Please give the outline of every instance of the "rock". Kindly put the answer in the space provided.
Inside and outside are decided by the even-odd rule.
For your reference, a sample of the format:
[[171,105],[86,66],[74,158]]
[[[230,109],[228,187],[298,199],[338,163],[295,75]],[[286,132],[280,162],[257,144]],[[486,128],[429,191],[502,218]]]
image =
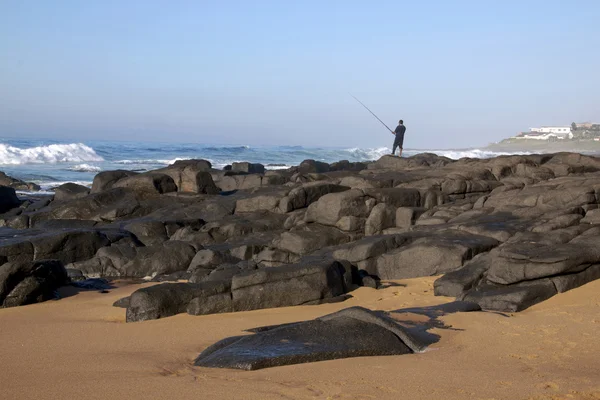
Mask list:
[[384,229],[392,227],[396,225],[396,209],[393,207],[385,203],[378,203],[373,209],[370,214],[365,223],[365,235],[369,236],[371,235],[380,234]]
[[14,208],[18,207],[23,203],[17,197],[14,189],[10,187],[4,186],[0,186],[0,213],[4,213]]
[[97,193],[105,191],[111,189],[115,183],[121,179],[139,174],[131,171],[121,170],[116,170],[114,171],[104,171],[99,173],[95,176],[92,184],[91,193]]
[[281,199],[287,193],[279,190],[277,191],[272,191],[236,201],[235,212],[236,214],[254,212],[263,210],[268,211],[278,212]]
[[114,288],[110,284],[106,279],[98,278],[90,278],[88,279],[80,280],[73,282],[72,281],[70,285],[81,289],[90,290],[96,290],[103,291]]
[[217,266],[224,263],[234,261],[232,257],[217,251],[209,249],[204,249],[197,252],[191,261],[188,268],[188,272],[193,273],[198,269],[205,269],[212,270]]
[[346,243],[350,241],[351,237],[335,228],[324,226],[317,224],[311,224],[294,228],[288,232],[283,232],[278,238],[273,241],[273,247],[288,252],[300,255],[308,254],[324,247]]
[[470,259],[478,253],[487,252],[500,243],[494,239],[487,237],[456,232],[447,231],[430,236],[419,238],[407,245],[396,249],[382,255],[377,260],[376,267],[378,276],[382,279],[401,279],[435,275],[456,270],[463,266],[464,262]]
[[13,178],[0,171],[0,186],[6,186],[12,188],[16,190],[27,191],[38,191],[41,189],[39,185],[31,182],[25,182],[21,180]]
[[128,224],[124,226],[124,229],[134,234],[138,240],[140,240],[144,245],[149,246],[162,243],[169,239],[163,222],[152,220],[140,220]]
[[573,243],[545,245],[536,243],[512,243],[502,246],[497,255],[492,258],[490,267],[485,278],[490,282],[505,285],[568,273],[579,272],[591,264],[600,263],[600,251],[596,236]]
[[554,296],[557,292],[556,288],[550,279],[543,279],[529,282],[522,282],[518,284],[505,286],[499,286],[485,285],[479,286],[474,290],[469,291],[461,300],[477,303],[482,309],[505,312],[514,312],[521,311],[535,304]]
[[379,281],[367,274],[360,277],[360,286],[374,288],[372,289],[377,289],[379,286]]
[[179,192],[184,192],[204,194],[218,194],[220,191],[216,185],[210,172],[212,167],[209,161],[203,160],[179,160],[165,168],[159,169],[156,172],[168,175],[172,178]]
[[128,276],[125,270],[125,266],[131,261],[136,258],[141,247],[136,247],[129,244],[114,244],[107,247],[103,247],[98,250],[94,257],[88,260],[73,263],[71,266],[81,270],[86,276],[93,277]]
[[85,197],[90,194],[90,189],[85,186],[69,182],[61,185],[55,188],[54,191],[55,192],[54,199],[56,201],[61,201],[68,200]]
[[316,260],[312,261],[307,260],[301,263],[292,265],[262,269],[247,272],[234,276],[232,282],[232,287],[234,310],[242,311],[266,308],[290,306],[317,302],[345,294],[344,279],[345,270],[338,262]]
[[365,189],[364,194],[375,199],[376,199],[378,203],[385,203],[395,208],[402,207],[419,207],[421,204],[421,195],[419,190],[407,188],[378,188],[374,189]]
[[99,249],[111,244],[111,240],[103,232],[88,230],[73,231],[44,234],[31,238],[30,242],[32,245],[32,257],[37,260],[46,259],[57,259],[65,263],[69,263],[86,260],[92,258]]
[[600,224],[600,209],[592,209],[594,210],[590,210],[586,213],[584,218],[580,220],[580,223],[595,224]]
[[134,277],[152,277],[162,274],[170,274],[179,271],[183,271],[187,270],[196,253],[194,247],[187,243],[176,241],[167,241],[163,243],[151,246],[138,248],[136,256],[130,261],[122,267],[121,276]]
[[151,280],[154,282],[170,282],[185,281],[189,281],[191,277],[190,273],[186,271],[178,271],[168,274],[157,275]]
[[460,298],[465,293],[478,284],[482,279],[485,273],[489,268],[490,264],[490,257],[486,254],[479,254],[469,261],[461,268],[455,271],[448,272],[434,282],[434,294],[437,296],[444,296]]
[[396,209],[395,220],[395,225],[398,227],[409,227],[415,224],[415,221],[425,212],[425,208],[411,207],[400,207]]
[[223,293],[227,293],[230,289],[227,283],[221,282],[205,282],[196,284],[190,283],[165,283],[137,290],[130,296],[129,305],[126,312],[126,321],[131,322],[142,321],[163,318],[181,313],[186,312],[189,304],[195,298],[212,296]]
[[128,188],[138,192],[143,192],[161,194],[178,191],[178,189],[173,179],[169,175],[155,172],[149,172],[147,173],[134,175],[122,178],[113,184],[113,187]]
[[0,266],[0,304],[3,307],[11,307],[25,305],[44,301],[55,298],[55,290],[68,283],[69,278],[63,264],[57,260],[36,260],[38,261],[16,262],[7,263]]
[[363,162],[350,162],[347,160],[340,160],[342,161],[335,162],[330,165],[330,171],[361,171],[367,168],[367,164]]
[[324,225],[335,226],[340,219],[345,216],[350,216],[366,218],[370,212],[365,202],[366,198],[363,192],[357,189],[352,189],[338,193],[332,193],[322,196],[319,200],[308,207],[306,218],[306,222],[317,222]]
[[360,356],[397,355],[423,351],[425,344],[411,335],[406,329],[384,314],[371,311],[361,307],[353,307],[314,320],[281,325],[264,329],[253,335],[228,338],[211,346],[201,353],[195,361],[195,366],[253,370],[271,367]]
[[223,293],[205,297],[197,297],[191,300],[187,308],[187,313],[191,315],[204,315],[209,314],[233,312],[233,303],[231,293]]
[[130,296],[128,296],[118,300],[113,303],[113,307],[124,308],[128,308],[130,304]]
[[246,173],[253,174],[265,174],[265,169],[264,165],[258,163],[238,162],[234,162],[231,167],[231,171],[236,172]]
[[556,288],[558,293],[566,292],[567,291],[576,288],[594,280],[600,279],[600,264],[593,264],[582,271],[577,273],[561,275],[550,277],[550,279]]
[[66,268],[67,275],[68,277],[72,282],[81,281],[85,280],[86,278],[81,270],[70,268]]
[[334,184],[327,182],[310,182],[291,190],[288,195],[280,199],[279,208],[282,212],[290,212],[294,210],[307,207],[326,194],[341,192],[349,189],[348,187]]
[[285,251],[277,249],[266,248],[258,254],[254,258],[257,264],[263,267],[275,267],[294,263],[299,261],[301,257],[299,255]]
[[329,172],[330,168],[329,164],[322,162],[308,159],[310,160],[305,160],[301,162],[298,168],[298,172],[301,174],[316,173],[322,173]]
[[336,227],[341,230],[347,232],[355,232],[364,231],[366,222],[366,219],[353,216],[342,216],[336,224]]

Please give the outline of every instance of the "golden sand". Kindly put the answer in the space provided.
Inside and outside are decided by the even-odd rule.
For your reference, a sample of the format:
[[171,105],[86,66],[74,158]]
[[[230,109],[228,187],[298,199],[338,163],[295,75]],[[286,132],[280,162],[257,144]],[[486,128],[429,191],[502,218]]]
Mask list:
[[[523,312],[510,315],[484,312],[449,314],[439,318],[447,326],[430,330],[441,338],[426,353],[397,356],[354,358],[250,371],[199,368],[192,366],[193,360],[204,348],[225,337],[242,334],[248,328],[310,319],[358,304],[371,309],[392,311],[404,308],[440,304],[453,299],[433,296],[433,277],[398,281],[404,286],[395,286],[380,290],[362,288],[352,292],[353,298],[342,303],[273,309],[205,316],[180,315],[159,320],[125,324],[125,310],[111,306],[114,301],[138,289],[139,285],[121,286],[107,294],[84,292],[59,300],[28,306],[0,310],[0,399],[340,399],[600,399],[600,280],[556,296]],[[398,317],[423,322],[428,318],[419,315],[403,313]]]

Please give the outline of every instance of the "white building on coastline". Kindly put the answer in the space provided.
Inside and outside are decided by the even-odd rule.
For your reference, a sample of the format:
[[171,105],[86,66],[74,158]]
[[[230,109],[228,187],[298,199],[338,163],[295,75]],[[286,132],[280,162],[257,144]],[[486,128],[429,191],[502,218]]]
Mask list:
[[515,137],[517,139],[527,139],[548,140],[552,138],[559,139],[573,139],[573,134],[570,126],[544,126],[542,127],[534,128],[530,128],[530,131],[527,133],[523,133]]

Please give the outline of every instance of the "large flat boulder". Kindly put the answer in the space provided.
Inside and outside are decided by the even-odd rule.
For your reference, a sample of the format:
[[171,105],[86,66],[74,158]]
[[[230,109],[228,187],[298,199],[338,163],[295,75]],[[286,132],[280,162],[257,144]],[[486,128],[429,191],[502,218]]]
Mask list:
[[414,337],[403,327],[383,313],[377,313],[361,307],[353,307],[313,320],[265,328],[252,335],[227,338],[211,346],[201,353],[195,361],[195,366],[254,370],[271,367],[352,357],[408,354],[422,351],[426,344]]
[[398,248],[380,256],[376,262],[377,275],[382,279],[401,279],[435,275],[452,271],[461,268],[464,263],[480,253],[487,252],[500,243],[493,238],[454,231],[447,231],[419,238],[404,246]]

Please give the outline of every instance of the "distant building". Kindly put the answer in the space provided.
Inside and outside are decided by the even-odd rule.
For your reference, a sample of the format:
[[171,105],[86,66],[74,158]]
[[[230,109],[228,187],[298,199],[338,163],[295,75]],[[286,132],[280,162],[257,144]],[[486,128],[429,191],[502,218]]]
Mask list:
[[530,128],[530,133],[545,134],[554,134],[558,138],[572,138],[571,127],[567,126],[543,126],[545,127],[534,128]]
[[576,123],[577,130],[578,129],[588,129],[592,128],[593,125],[597,125],[597,124],[590,122],[584,122],[580,123]]
[[525,132],[514,138],[521,139],[534,139],[539,140],[562,139],[573,139],[573,134],[571,131],[571,127],[567,126],[544,126],[537,128],[530,128],[530,132]]

